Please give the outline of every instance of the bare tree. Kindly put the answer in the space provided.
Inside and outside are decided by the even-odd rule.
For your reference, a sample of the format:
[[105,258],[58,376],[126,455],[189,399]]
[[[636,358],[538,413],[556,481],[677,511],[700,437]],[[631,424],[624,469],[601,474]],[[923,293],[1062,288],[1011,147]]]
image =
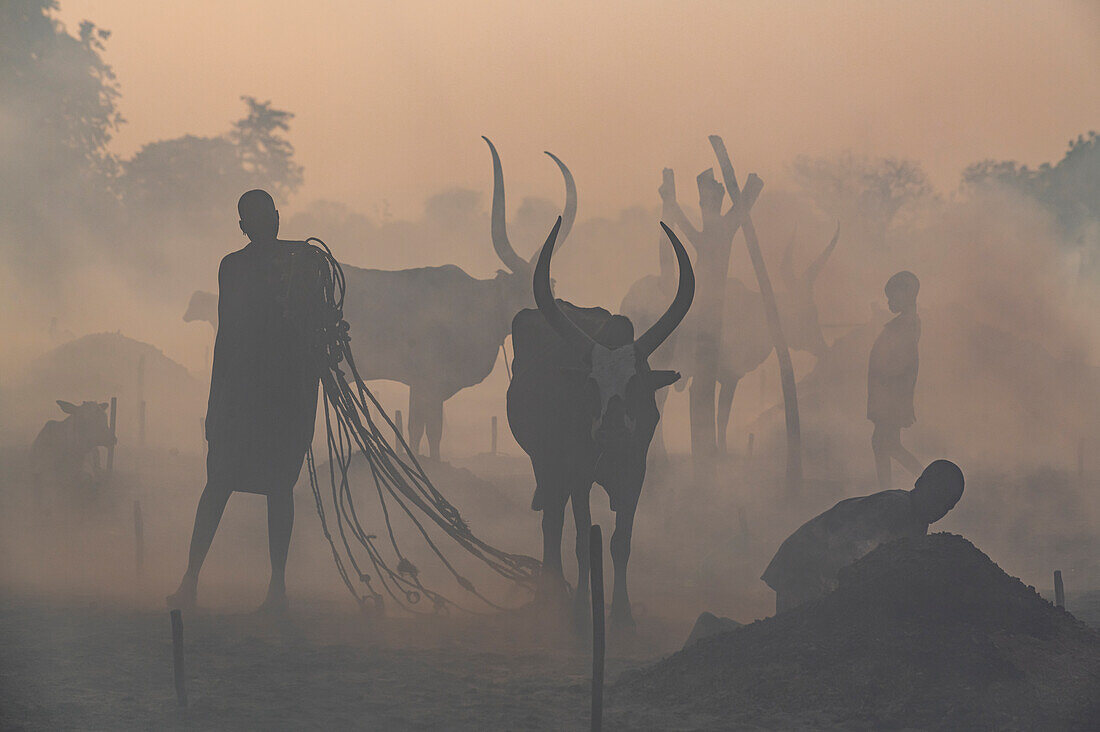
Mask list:
[[665,169],[659,191],[663,204],[663,218],[682,230],[696,250],[696,296],[693,309],[695,348],[695,367],[690,388],[691,443],[697,478],[704,479],[711,476],[713,471],[713,459],[717,451],[716,424],[716,394],[725,289],[733,238],[737,230],[747,218],[763,184],[755,177],[726,212],[722,213],[725,189],[715,178],[712,168],[697,175],[702,226],[697,229],[683,212],[676,199],[674,176],[672,169]]

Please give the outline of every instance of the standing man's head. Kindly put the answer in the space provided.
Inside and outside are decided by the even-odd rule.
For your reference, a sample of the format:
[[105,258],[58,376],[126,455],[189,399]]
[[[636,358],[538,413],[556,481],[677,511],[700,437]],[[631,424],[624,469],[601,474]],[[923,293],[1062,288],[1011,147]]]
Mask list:
[[885,292],[891,312],[896,313],[916,309],[916,300],[920,285],[918,278],[910,271],[901,271],[892,276],[885,285]]
[[939,459],[932,462],[926,467],[910,492],[913,509],[921,520],[930,524],[942,519],[960,500],[964,487],[964,478],[961,469],[951,461]]
[[274,239],[278,233],[279,225],[279,215],[272,198],[266,191],[259,189],[253,189],[243,194],[238,203],[238,209],[240,220],[239,224],[242,231],[252,241],[261,241]]

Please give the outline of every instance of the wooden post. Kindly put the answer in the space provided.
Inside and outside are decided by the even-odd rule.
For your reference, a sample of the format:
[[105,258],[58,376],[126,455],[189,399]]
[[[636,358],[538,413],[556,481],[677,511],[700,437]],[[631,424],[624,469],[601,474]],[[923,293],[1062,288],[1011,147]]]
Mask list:
[[[803,478],[800,422],[797,401],[797,390],[793,367],[787,342],[783,332],[773,289],[759,245],[749,209],[764,185],[756,174],[749,174],[743,191],[738,185],[733,167],[722,139],[713,134],[709,139],[718,159],[728,193],[736,206],[743,206],[744,213],[741,228],[760,289],[767,322],[778,361],[784,402],[787,433],[787,459],[786,474],[788,491],[796,493],[801,490]],[[747,196],[752,196],[747,206],[740,200]]]
[[1056,570],[1054,573],[1055,599],[1055,606],[1061,608],[1065,608],[1064,590],[1062,574],[1060,570]]
[[1079,485],[1083,485],[1084,481],[1085,444],[1084,438],[1078,439],[1077,450],[1077,476]]
[[403,415],[401,410],[395,410],[395,419],[394,421],[397,433],[403,438],[405,437],[404,430],[403,419]]
[[139,406],[138,423],[139,421],[138,441],[139,445],[144,446],[145,442],[146,408],[144,389],[145,365],[145,355],[140,355],[137,370],[137,391]]
[[749,433],[748,439],[747,450],[747,455],[750,459],[753,455],[754,445],[754,433]]
[[186,707],[188,703],[186,685],[183,642],[183,627],[181,611],[173,608],[170,612],[173,646],[173,658],[175,687],[179,706]]
[[497,429],[498,423],[497,416],[491,416],[491,454],[495,456],[497,453]]
[[590,533],[590,565],[593,643],[591,696],[591,731],[598,732],[602,729],[603,695],[605,644],[604,588],[603,573],[602,530],[599,525],[592,525]]
[[139,499],[133,501],[133,510],[135,541],[135,564],[136,574],[139,579],[143,576],[144,551],[143,518]]
[[[117,440],[116,420],[117,408],[117,397],[112,396],[110,400],[109,425],[112,436]],[[112,474],[114,461],[114,445],[107,447],[107,460],[106,471],[109,477]]]

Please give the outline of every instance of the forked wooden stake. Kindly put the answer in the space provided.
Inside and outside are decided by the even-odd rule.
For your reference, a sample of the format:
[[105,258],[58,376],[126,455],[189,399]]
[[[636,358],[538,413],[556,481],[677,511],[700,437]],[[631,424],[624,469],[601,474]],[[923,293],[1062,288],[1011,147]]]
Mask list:
[[592,525],[590,535],[590,566],[592,610],[593,647],[591,698],[591,731],[598,732],[602,729],[603,695],[605,648],[604,592],[602,552],[602,531],[600,525]]

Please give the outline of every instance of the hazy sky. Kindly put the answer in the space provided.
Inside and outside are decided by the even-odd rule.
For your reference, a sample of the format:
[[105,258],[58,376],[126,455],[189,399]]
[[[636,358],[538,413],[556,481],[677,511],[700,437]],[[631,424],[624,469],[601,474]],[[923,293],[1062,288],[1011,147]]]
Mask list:
[[295,113],[291,137],[307,176],[295,206],[319,197],[341,200],[371,214],[384,198],[397,216],[415,216],[427,195],[452,184],[489,192],[490,160],[480,134],[490,135],[501,151],[514,207],[524,194],[561,198],[561,178],[541,150],[553,150],[570,165],[579,184],[582,216],[605,214],[634,203],[656,204],[662,166],[676,167],[683,201],[694,196],[693,175],[714,162],[705,136],[723,134],[741,177],[752,171],[781,186],[786,164],[799,152],[827,154],[848,148],[872,154],[900,154],[920,159],[940,188],[954,189],[963,165],[985,157],[1017,159],[1032,165],[1060,158],[1068,138],[1100,125],[1100,4],[1093,2],[643,2],[391,2],[239,0],[62,0],[61,16],[71,30],[85,17],[112,31],[106,56],[122,82],[122,111],[128,122],[114,143],[118,153],[129,154],[145,142],[187,134],[218,134],[243,112],[240,94],[251,94]]

